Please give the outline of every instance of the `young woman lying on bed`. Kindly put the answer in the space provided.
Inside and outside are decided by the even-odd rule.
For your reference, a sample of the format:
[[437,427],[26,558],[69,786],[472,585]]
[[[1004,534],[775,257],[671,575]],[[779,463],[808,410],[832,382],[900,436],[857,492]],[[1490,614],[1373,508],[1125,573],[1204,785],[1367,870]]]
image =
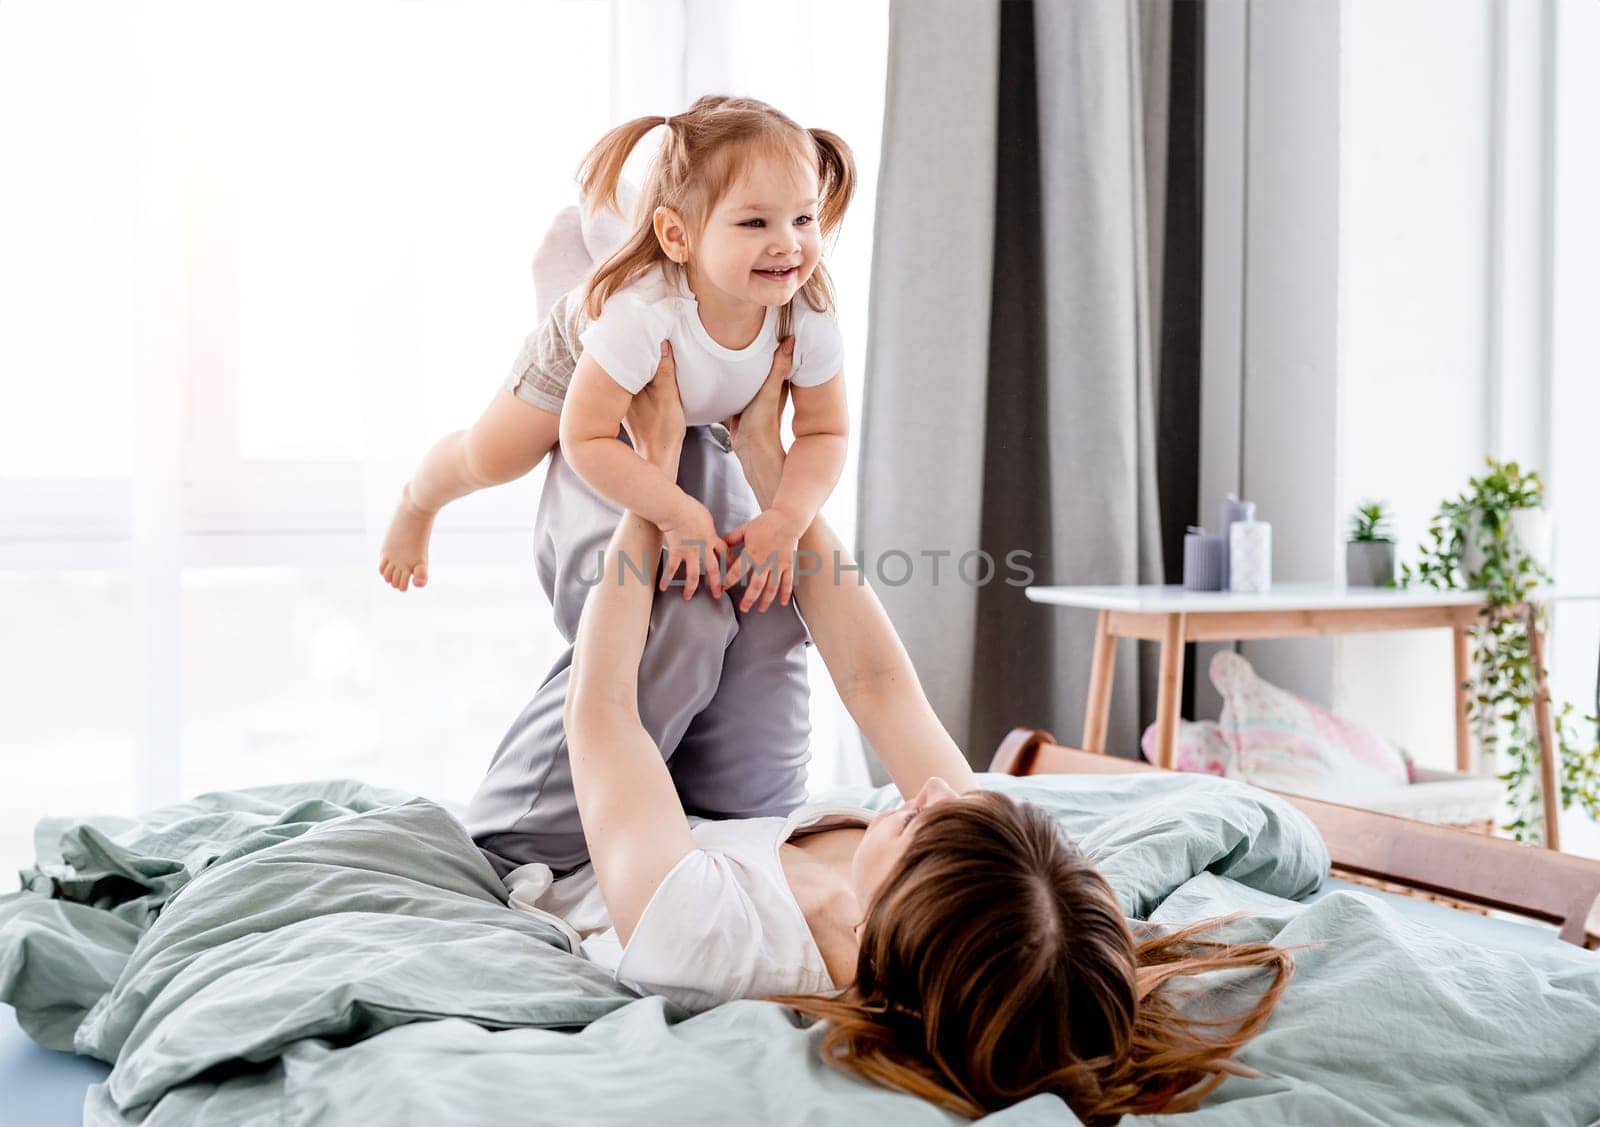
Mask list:
[[[610,541],[603,580],[591,589],[582,612],[565,712],[573,785],[597,885],[621,951],[617,978],[698,1008],[736,997],[769,997],[833,1023],[822,1045],[831,1062],[966,1115],[980,1115],[1042,1092],[1055,1092],[1089,1125],[1128,1113],[1187,1110],[1238,1066],[1228,1058],[1262,1026],[1288,981],[1290,958],[1272,945],[1227,946],[1206,940],[1207,923],[1165,935],[1133,935],[1108,884],[1041,809],[978,788],[967,762],[932,710],[884,609],[857,571],[842,570],[853,562],[821,516],[801,538],[796,598],[843,701],[906,801],[885,813],[812,805],[785,817],[689,823],[665,763],[639,720],[637,673],[662,553],[657,527],[629,512]],[[1163,987],[1177,976],[1237,966],[1270,969],[1272,984],[1230,1030],[1186,1024]],[[735,451],[764,506],[781,476],[785,455],[779,435],[785,357],[780,350],[767,384],[734,427]],[[667,361],[634,408],[639,450],[673,479],[685,429],[674,375]]]

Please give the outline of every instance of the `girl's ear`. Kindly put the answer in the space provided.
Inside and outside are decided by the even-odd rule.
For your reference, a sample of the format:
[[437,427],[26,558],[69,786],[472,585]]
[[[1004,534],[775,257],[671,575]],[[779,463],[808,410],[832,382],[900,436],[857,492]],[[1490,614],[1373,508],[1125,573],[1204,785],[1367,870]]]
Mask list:
[[652,224],[657,240],[665,254],[676,263],[682,264],[686,263],[689,252],[686,227],[680,215],[672,208],[664,206],[658,206],[653,213]]

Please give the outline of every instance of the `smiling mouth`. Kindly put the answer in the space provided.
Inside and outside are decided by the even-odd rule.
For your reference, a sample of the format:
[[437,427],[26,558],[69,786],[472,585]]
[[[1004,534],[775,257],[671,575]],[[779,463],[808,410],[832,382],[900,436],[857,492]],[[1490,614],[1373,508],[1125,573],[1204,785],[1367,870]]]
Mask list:
[[798,267],[790,267],[776,270],[764,269],[758,269],[752,272],[769,279],[779,281],[785,280],[791,276],[797,271]]

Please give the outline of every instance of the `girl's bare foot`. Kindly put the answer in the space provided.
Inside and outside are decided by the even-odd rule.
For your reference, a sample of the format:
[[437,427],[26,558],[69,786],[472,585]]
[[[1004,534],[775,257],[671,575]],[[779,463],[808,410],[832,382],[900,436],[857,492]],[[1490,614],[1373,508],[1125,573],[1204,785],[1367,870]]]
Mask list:
[[399,591],[405,591],[413,581],[420,588],[427,584],[427,551],[435,514],[421,509],[412,502],[409,484],[403,488],[402,497],[387,531],[381,550],[379,570],[386,582]]

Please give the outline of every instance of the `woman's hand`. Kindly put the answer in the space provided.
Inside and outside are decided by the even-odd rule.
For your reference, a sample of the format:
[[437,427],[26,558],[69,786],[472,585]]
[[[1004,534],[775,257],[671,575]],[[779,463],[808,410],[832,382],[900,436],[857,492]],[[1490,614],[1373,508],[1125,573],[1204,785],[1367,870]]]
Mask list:
[[685,436],[685,421],[670,342],[663,340],[661,347],[661,358],[652,380],[633,397],[623,423],[635,450],[642,457],[661,468],[670,479],[676,480],[678,459]]
[[724,421],[732,436],[733,448],[763,509],[769,507],[775,497],[786,457],[780,431],[780,424],[788,396],[788,378],[792,365],[794,339],[791,334],[776,351],[768,377],[756,395],[740,414]]

